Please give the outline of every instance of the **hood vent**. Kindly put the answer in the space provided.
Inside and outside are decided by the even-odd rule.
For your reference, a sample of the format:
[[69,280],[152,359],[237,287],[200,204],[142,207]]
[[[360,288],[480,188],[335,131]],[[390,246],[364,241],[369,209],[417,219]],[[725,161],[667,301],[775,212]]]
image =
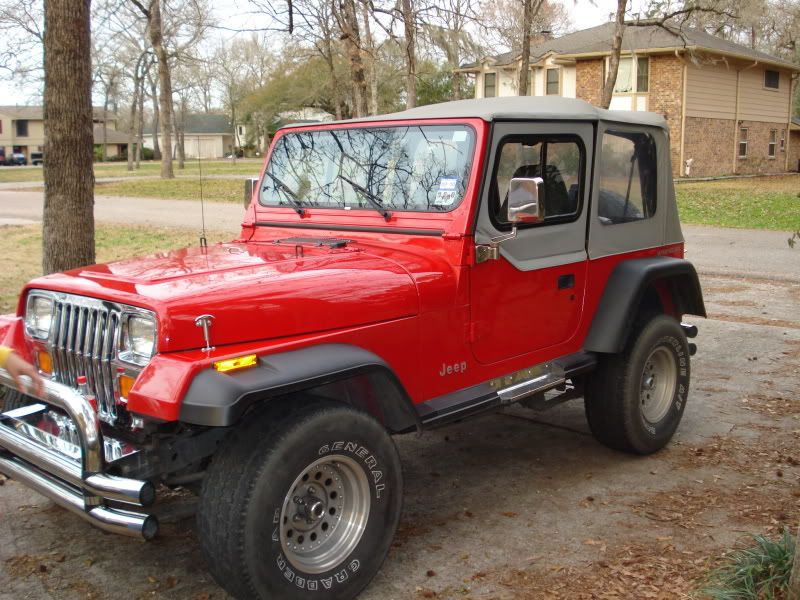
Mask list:
[[345,248],[352,240],[341,238],[311,237],[305,237],[300,236],[296,237],[292,237],[275,240],[273,243],[278,244],[303,245],[309,245],[319,247],[328,247],[332,249],[336,249]]

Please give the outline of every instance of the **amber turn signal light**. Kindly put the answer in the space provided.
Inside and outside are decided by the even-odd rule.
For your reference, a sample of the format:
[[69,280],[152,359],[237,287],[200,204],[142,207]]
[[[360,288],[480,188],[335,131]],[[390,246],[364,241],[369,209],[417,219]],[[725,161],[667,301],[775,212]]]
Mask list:
[[53,364],[51,355],[45,351],[39,351],[37,354],[37,360],[39,369],[43,374],[48,375],[52,375],[53,371]]
[[214,368],[219,372],[223,373],[256,366],[258,361],[256,354],[250,354],[248,355],[222,360],[214,362]]
[[135,383],[135,379],[127,375],[119,375],[118,380],[119,389],[120,397],[127,399],[129,396],[130,391]]

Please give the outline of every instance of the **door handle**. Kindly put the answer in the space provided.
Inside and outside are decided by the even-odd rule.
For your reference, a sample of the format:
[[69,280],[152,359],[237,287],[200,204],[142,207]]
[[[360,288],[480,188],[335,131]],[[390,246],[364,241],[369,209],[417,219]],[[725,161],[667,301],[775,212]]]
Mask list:
[[575,282],[575,278],[574,274],[566,274],[558,276],[558,289],[569,289],[574,287]]

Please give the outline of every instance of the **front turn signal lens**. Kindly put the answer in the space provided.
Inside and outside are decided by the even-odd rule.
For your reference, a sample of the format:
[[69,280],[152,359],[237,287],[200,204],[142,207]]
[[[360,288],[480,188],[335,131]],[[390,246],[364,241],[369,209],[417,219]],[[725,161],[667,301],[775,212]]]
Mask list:
[[38,369],[39,367],[40,372],[48,376],[51,376],[53,372],[53,364],[51,355],[45,351],[39,351],[37,354]]
[[128,399],[131,390],[135,382],[135,379],[127,375],[120,375],[118,378],[119,392],[121,398]]
[[219,372],[224,373],[251,367],[257,365],[258,361],[256,354],[250,354],[248,355],[222,360],[214,362],[214,368]]

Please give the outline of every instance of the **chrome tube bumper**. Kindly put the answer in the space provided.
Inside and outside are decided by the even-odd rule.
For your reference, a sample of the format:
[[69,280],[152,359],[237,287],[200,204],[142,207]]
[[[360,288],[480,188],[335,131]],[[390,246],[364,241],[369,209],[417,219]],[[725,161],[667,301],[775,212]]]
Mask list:
[[[133,508],[150,506],[155,500],[155,490],[150,482],[113,476],[103,473],[104,459],[102,434],[96,414],[89,401],[76,390],[59,383],[45,381],[45,393],[41,400],[66,412],[77,428],[81,442],[81,461],[74,461],[17,430],[12,419],[0,414],[0,473],[30,487],[100,528],[111,532],[150,539],[156,535],[159,525],[155,516],[109,505],[108,502],[123,503]],[[19,389],[8,373],[0,367],[0,384],[12,389]]]

